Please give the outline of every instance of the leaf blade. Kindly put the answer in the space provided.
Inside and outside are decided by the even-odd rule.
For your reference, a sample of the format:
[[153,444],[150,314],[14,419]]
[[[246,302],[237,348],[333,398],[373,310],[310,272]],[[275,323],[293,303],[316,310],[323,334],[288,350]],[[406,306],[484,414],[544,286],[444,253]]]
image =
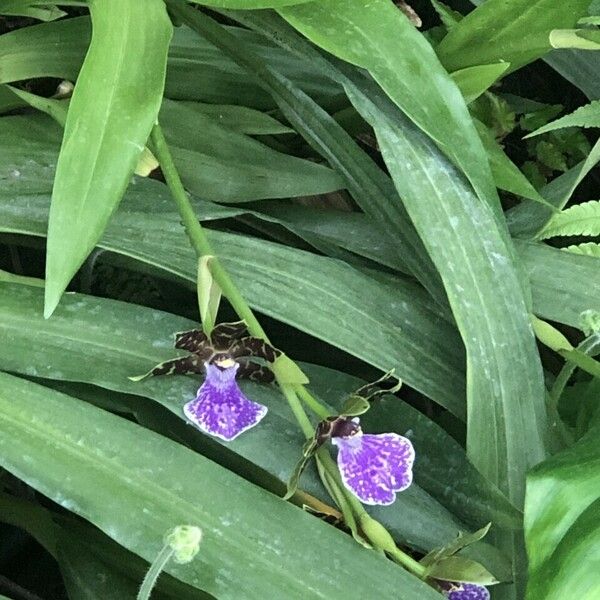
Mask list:
[[91,43],[74,91],[66,121],[64,139],[58,161],[48,228],[48,250],[46,270],[46,292],[45,313],[47,317],[51,315],[70,280],[95,245],[126,188],[157,115],[164,85],[167,53],[172,27],[163,3],[158,0],[152,0],[143,6],[133,0],[105,3],[93,2],[90,7],[94,25]]

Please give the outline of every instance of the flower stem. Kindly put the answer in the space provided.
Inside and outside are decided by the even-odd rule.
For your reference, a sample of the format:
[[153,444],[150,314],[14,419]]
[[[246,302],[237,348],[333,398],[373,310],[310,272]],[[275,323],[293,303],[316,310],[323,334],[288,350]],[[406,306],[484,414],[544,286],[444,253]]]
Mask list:
[[160,552],[151,565],[145,576],[137,596],[137,600],[149,600],[152,591],[157,581],[159,576],[174,553],[174,550],[170,544],[166,543],[163,547]]
[[[213,251],[204,229],[197,218],[180,178],[161,128],[157,121],[150,135],[154,151],[181,216],[188,237],[199,259],[207,255],[212,256],[210,263],[211,274],[239,317],[244,320],[251,334],[268,342],[268,337],[243,297]],[[343,496],[344,513],[352,522],[357,521],[364,533],[375,548],[386,552],[399,563],[419,577],[424,578],[427,569],[399,549],[390,534],[380,523],[369,516],[362,505],[344,486],[337,468],[330,454],[322,449],[317,454],[319,461],[330,480],[340,491]],[[273,371],[281,389],[307,440],[314,435],[314,428],[304,410],[299,398],[321,418],[326,418],[331,412],[301,385],[281,382],[276,367]],[[147,578],[164,551],[162,551],[148,573]],[[162,564],[161,569],[171,556],[172,550]],[[147,596],[139,595],[137,600],[147,600]]]

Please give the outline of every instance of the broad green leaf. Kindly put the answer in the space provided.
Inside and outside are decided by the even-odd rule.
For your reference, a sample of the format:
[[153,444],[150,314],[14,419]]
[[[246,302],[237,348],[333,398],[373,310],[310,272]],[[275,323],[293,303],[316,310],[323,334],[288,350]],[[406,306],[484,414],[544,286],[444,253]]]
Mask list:
[[206,199],[227,202],[240,202],[268,198],[282,198],[323,194],[340,189],[344,185],[339,175],[327,167],[307,160],[281,153],[245,135],[221,126],[217,120],[179,103],[165,100],[160,113],[160,121],[172,151],[174,160],[185,186],[193,193]]
[[517,247],[525,268],[529,275],[532,287],[536,291],[533,295],[533,308],[535,313],[545,319],[569,325],[576,328],[580,328],[580,314],[587,310],[600,310],[600,260],[593,256],[581,256],[553,248],[544,244],[519,242]]
[[[46,388],[5,374],[1,374],[0,418],[2,466],[66,508],[94,523],[122,545],[150,561],[161,549],[164,532],[181,523],[198,524],[204,531],[201,553],[188,565],[168,564],[166,571],[181,580],[222,598],[263,598],[278,594],[284,588],[288,598],[341,598],[353,594],[368,595],[376,585],[381,598],[437,598],[436,593],[402,569],[375,553],[366,552],[349,537],[238,477],[200,455],[126,420]],[[324,567],[335,564],[336,578],[322,577],[321,570],[314,570],[315,561]]]
[[[278,10],[280,14],[298,30],[319,46],[348,62],[366,69],[389,96],[414,123],[439,145],[442,150],[466,175],[481,199],[494,205],[499,204],[486,156],[463,99],[456,85],[441,66],[431,46],[390,0],[377,0],[366,3],[361,0],[321,0],[317,2]],[[499,62],[498,58],[483,63]],[[461,65],[453,70],[472,65]]]
[[[270,474],[269,489],[279,491],[292,472],[304,440],[282,396],[274,387],[241,382],[246,395],[270,407],[269,413],[260,426],[230,444],[217,442],[184,424],[182,406],[197,392],[198,380],[190,377],[157,377],[134,383],[127,377],[174,355],[172,331],[194,328],[194,323],[176,316],[120,302],[77,294],[68,294],[51,320],[43,320],[41,313],[41,294],[20,286],[6,286],[2,286],[0,326],[6,331],[6,343],[0,354],[0,367],[26,375],[57,379],[52,387],[107,409],[134,413],[141,422],[186,442],[211,458],[233,468],[245,477],[265,485],[265,473]],[[461,514],[467,488],[473,505],[476,523],[493,517],[500,527],[514,527],[515,511],[505,504],[466,461],[465,453],[442,431],[417,412],[409,408],[399,412],[383,412],[391,419],[385,430],[389,431],[391,422],[398,420],[397,431],[404,433],[409,426],[419,447],[419,474],[449,507]],[[398,497],[393,507],[375,507],[368,509],[386,524],[399,539],[422,551],[448,543],[464,528],[446,510],[415,484]],[[348,394],[364,384],[362,380],[328,369],[302,363],[302,369],[309,374],[311,390],[338,412]],[[509,577],[504,560],[491,546],[485,544],[473,549],[493,572]],[[303,475],[301,489],[327,502],[327,497],[313,471]],[[82,381],[129,394],[125,396],[106,391],[103,398],[98,388],[86,389],[63,382]],[[147,396],[166,407],[173,415],[152,406],[130,394]],[[381,426],[374,420],[373,431]],[[461,477],[457,479],[454,469],[460,471]],[[446,453],[439,453],[437,448],[444,448]]]
[[[460,341],[454,329],[442,318],[423,292],[413,284],[396,278],[393,284],[379,282],[340,262],[260,240],[215,231],[209,233],[215,249],[250,304],[259,311],[299,328],[357,356],[386,372],[394,368],[398,376],[459,416],[464,415],[463,359]],[[133,197],[138,204],[115,214],[100,245],[162,268],[195,284],[197,271],[197,261],[182,232],[178,214],[172,212],[170,199],[165,193],[162,213],[156,197],[150,200],[139,182]],[[18,209],[10,224],[10,210],[2,223],[4,230],[44,235],[47,210],[47,198],[28,198]],[[13,198],[1,204],[7,209]]]
[[553,217],[539,235],[539,239],[545,239],[557,236],[596,236],[600,235],[600,201],[588,201],[568,208]]
[[[523,501],[525,471],[543,458],[543,388],[540,365],[521,289],[511,258],[488,205],[478,202],[458,174],[423,135],[399,116],[379,112],[361,96],[350,94],[351,100],[375,129],[384,159],[413,221],[441,274],[453,312],[467,349],[468,381],[468,419],[467,446],[471,461],[517,505]],[[528,398],[527,406],[518,398]],[[477,294],[470,294],[465,290],[477,290]],[[515,373],[517,363],[520,376]],[[495,446],[488,442],[495,438]]]
[[477,65],[458,70],[451,73],[451,76],[463,95],[467,104],[473,101],[483,93],[497,81],[505,72],[510,67],[510,63],[506,62],[500,62],[489,64]]
[[452,71],[472,66],[503,61],[509,62],[511,72],[520,68],[550,51],[549,32],[557,27],[570,27],[576,24],[579,18],[585,15],[590,0],[566,0],[559,5],[553,0],[488,0],[484,3],[480,0],[473,3],[482,4],[451,28],[436,50],[444,66]]
[[294,133],[293,129],[284,125],[268,114],[245,106],[211,104],[196,102],[184,102],[185,106],[210,117],[219,122],[220,125],[237,132],[249,135],[273,135],[289,133]]
[[579,108],[572,113],[564,116],[543,126],[525,137],[530,137],[551,131],[567,127],[600,127],[600,101],[594,101]]
[[581,90],[591,101],[600,98],[600,78],[598,75],[600,67],[600,57],[597,52],[592,52],[580,50],[561,49],[550,52],[544,59],[547,63],[570,82]]
[[[290,81],[229,35],[219,24],[197,11],[191,11],[179,2],[170,2],[171,9],[204,37],[221,49],[258,78],[262,86],[269,91],[288,120],[313,148],[319,152],[344,179],[345,185],[360,207],[377,221],[389,237],[395,240],[398,250],[413,274],[439,303],[446,304],[438,276],[401,203],[397,201],[397,194],[390,179],[331,116]],[[310,44],[298,37],[292,29],[275,16],[250,13],[228,13],[244,24],[258,29],[271,39],[298,55],[306,63],[318,66],[320,71],[335,79],[338,74]]]
[[598,443],[599,430],[597,426],[571,448],[553,457],[536,468],[528,477],[525,511],[525,526],[530,576],[527,592],[528,600],[543,598],[549,600],[561,600],[567,597],[579,598],[583,600],[594,600],[600,595],[600,574],[596,567],[599,561],[600,535],[599,519],[600,511],[600,449]]
[[4,58],[0,75],[0,82],[5,83],[39,77],[52,77],[75,80],[80,69],[89,42],[90,32],[90,20],[86,17],[81,18],[67,19],[23,28],[0,36],[0,53]]
[[[382,154],[409,214],[441,275],[453,314],[467,350],[467,455],[483,475],[503,492],[515,506],[522,507],[526,471],[544,458],[546,437],[544,388],[540,360],[529,320],[529,307],[520,273],[513,262],[514,252],[491,205],[480,201],[457,171],[428,139],[396,111],[381,102],[373,104],[370,98],[377,98],[377,91],[369,93],[370,85],[365,78],[364,83],[355,83],[360,92],[347,88],[351,101],[374,128]],[[525,580],[522,556],[523,549],[518,535],[502,536],[502,548],[512,552],[514,585],[506,590],[507,597],[521,596]]]
[[[186,27],[177,27],[170,45],[165,93],[170,98],[216,103],[241,104],[258,108],[275,108],[273,101],[256,83],[250,76],[223,55],[221,51],[202,39]],[[78,17],[27,27],[0,36],[0,55],[11,58],[4,61],[0,73],[0,83],[50,76],[74,81],[77,77],[87,51],[91,35],[91,25],[89,17]],[[339,86],[328,79],[312,65],[307,65],[273,45],[265,45],[260,36],[240,28],[227,28],[230,33],[250,46],[267,62],[286,74],[319,102],[329,104],[340,92]]]
[[[541,195],[556,208],[561,209],[566,205],[576,188],[600,160],[600,140],[595,143],[587,158],[583,161],[552,181],[541,190]],[[550,208],[529,201],[525,201],[507,212],[507,222],[512,235],[521,238],[534,238],[544,227],[555,214]]]
[[121,0],[110,2],[93,2],[90,6],[93,24],[92,40],[71,99],[62,146],[57,165],[48,228],[45,315],[51,315],[68,283],[99,239],[112,213],[118,204],[128,184],[158,113],[163,91],[168,45],[171,37],[172,27],[164,5],[160,0],[151,0],[142,4],[134,0]]

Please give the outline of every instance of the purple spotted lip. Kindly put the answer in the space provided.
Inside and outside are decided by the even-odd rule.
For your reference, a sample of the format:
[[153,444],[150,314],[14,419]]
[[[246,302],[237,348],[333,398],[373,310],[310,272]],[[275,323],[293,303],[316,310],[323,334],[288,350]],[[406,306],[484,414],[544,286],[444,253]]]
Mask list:
[[469,583],[438,582],[442,589],[444,595],[450,600],[490,600],[490,594],[487,588],[481,585]]
[[364,434],[359,425],[359,418],[340,422],[332,434],[331,442],[339,448],[337,460],[344,485],[363,503],[369,505],[390,505],[395,501],[396,493],[405,490],[412,482],[412,468],[415,456],[414,449],[409,439],[394,433],[374,434]]
[[205,363],[206,375],[205,379],[198,391],[196,398],[184,405],[184,412],[188,419],[202,431],[226,441],[232,441],[242,433],[258,424],[267,413],[267,407],[252,401],[247,398],[240,389],[236,380],[236,374],[240,364],[228,357],[220,357],[211,363]]

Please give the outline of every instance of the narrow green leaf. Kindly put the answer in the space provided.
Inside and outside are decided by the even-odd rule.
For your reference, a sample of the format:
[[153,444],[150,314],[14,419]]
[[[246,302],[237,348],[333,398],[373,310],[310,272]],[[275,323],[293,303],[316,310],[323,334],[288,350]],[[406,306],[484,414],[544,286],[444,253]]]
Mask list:
[[68,110],[69,101],[47,98],[33,94],[15,87],[7,86],[12,92],[30,106],[47,114],[63,127],[65,126]]
[[588,201],[568,208],[553,217],[539,235],[539,239],[545,239],[557,236],[596,236],[600,235],[600,201]]
[[567,27],[574,26],[580,17],[585,15],[590,0],[566,0],[557,5],[555,0],[488,0],[484,3],[480,0],[474,4],[481,5],[452,27],[437,48],[438,55],[445,66],[452,71],[475,65],[494,63],[502,60],[510,63],[510,72],[516,70],[549,52],[552,47],[549,40],[550,31],[558,27]]
[[52,21],[60,18],[66,15],[66,13],[50,2],[39,2],[35,0],[4,0],[0,8],[0,12],[4,15],[29,17],[43,21]]
[[198,262],[197,291],[199,310],[203,331],[209,336],[217,320],[217,315],[219,308],[222,292],[220,288],[213,278],[210,269],[210,261],[215,257],[211,256],[202,256]]
[[568,127],[600,127],[600,101],[594,101],[577,109],[573,112],[547,124],[525,137],[532,137],[546,132]]
[[326,166],[276,151],[264,144],[243,134],[235,132],[221,125],[212,118],[177,102],[165,100],[160,112],[160,121],[173,153],[174,160],[186,187],[193,193],[205,199],[227,202],[237,202],[268,198],[283,198],[322,194],[338,190],[344,185],[339,175]]
[[168,45],[171,37],[172,27],[164,5],[160,0],[151,0],[142,4],[135,0],[120,0],[111,2],[93,2],[90,6],[93,23],[92,41],[72,96],[62,146],[57,165],[48,229],[45,316],[51,315],[68,283],[97,242],[128,184],[157,115],[163,91]]
[[[403,207],[397,200],[397,194],[390,179],[330,115],[285,77],[233,37],[220,25],[198,11],[190,10],[178,0],[168,0],[171,11],[259,79],[261,84],[273,97],[288,120],[310,145],[318,151],[344,179],[346,187],[363,210],[379,222],[389,236],[393,238],[414,275],[442,305],[446,302],[440,287],[439,278]],[[303,61],[316,66],[322,72],[335,78],[336,72],[307,41],[302,41],[281,19],[253,13],[233,13],[236,20],[265,32],[273,40],[282,44],[301,57]],[[290,43],[290,30],[293,37]]]
[[568,49],[562,49],[550,52],[544,59],[550,66],[570,82],[581,90],[586,95],[588,99],[593,100],[600,98],[600,78],[597,76],[600,68],[600,55],[596,52]]
[[510,63],[506,62],[499,62],[490,64],[477,65],[458,70],[451,73],[451,77],[457,85],[465,99],[467,104],[473,101],[493,85],[510,67]]
[[200,4],[217,8],[240,9],[257,9],[274,8],[304,3],[311,0],[191,0],[192,3]]
[[[464,172],[482,200],[497,204],[498,200],[483,147],[468,113],[465,102],[456,86],[440,64],[431,46],[395,5],[387,0],[377,0],[366,3],[361,0],[321,0],[317,2],[278,10],[286,20],[317,45],[348,62],[367,69],[389,96],[414,123],[437,143],[445,154]],[[500,62],[501,56],[483,63]],[[460,65],[453,70],[472,65]]]
[[196,102],[182,102],[185,106],[210,117],[223,126],[237,132],[249,135],[273,135],[290,133],[294,133],[294,129],[284,125],[268,114],[245,106],[211,104]]
[[[2,391],[0,396],[1,464],[5,468],[60,504],[97,525],[122,545],[149,560],[159,551],[165,530],[182,523],[198,524],[204,531],[202,551],[189,565],[168,564],[167,571],[181,580],[224,599],[245,597],[258,599],[277,595],[284,588],[288,598],[340,598],[357,593],[367,596],[376,585],[381,598],[434,599],[438,595],[421,582],[376,553],[367,553],[349,537],[238,477],[190,450],[121,418],[38,385],[1,373]],[[337,578],[325,578],[310,565],[335,565]],[[43,403],[45,410],[41,415],[38,407]],[[274,572],[273,563],[281,567]]]
[[574,49],[592,51],[600,50],[600,32],[593,29],[553,29],[549,35],[549,40],[552,48],[559,49]]
[[542,598],[549,600],[561,600],[566,597],[580,598],[584,600],[595,600],[600,593],[600,573],[595,567],[599,562],[600,534],[599,522],[600,506],[600,451],[598,443],[599,428],[592,430],[573,447],[553,457],[535,469],[528,478],[525,512],[525,525],[530,577],[527,593],[527,600]]

